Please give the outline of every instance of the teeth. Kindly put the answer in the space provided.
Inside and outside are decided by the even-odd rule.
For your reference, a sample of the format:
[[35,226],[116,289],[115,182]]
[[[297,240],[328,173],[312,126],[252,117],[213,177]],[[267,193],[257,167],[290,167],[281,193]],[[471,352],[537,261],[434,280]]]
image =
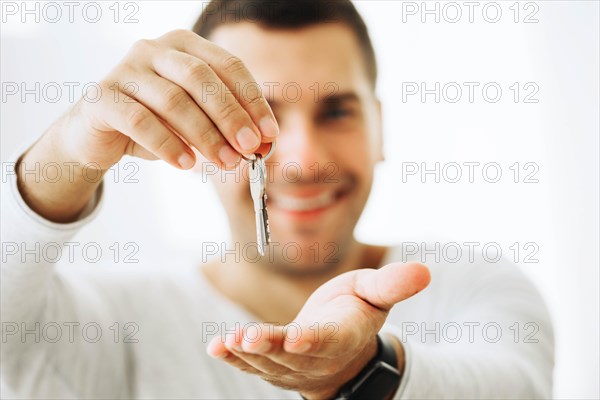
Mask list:
[[270,196],[277,207],[290,211],[311,211],[317,209],[324,208],[332,204],[335,200],[334,192],[329,191],[313,197],[307,198],[294,197],[282,195],[274,196]]

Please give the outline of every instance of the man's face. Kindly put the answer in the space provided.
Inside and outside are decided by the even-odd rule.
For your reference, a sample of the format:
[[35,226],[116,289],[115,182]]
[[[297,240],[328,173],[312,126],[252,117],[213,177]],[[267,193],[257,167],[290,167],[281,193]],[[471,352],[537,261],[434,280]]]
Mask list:
[[[280,270],[297,273],[307,273],[321,271],[342,260],[354,243],[353,231],[367,200],[371,188],[375,163],[382,158],[379,104],[367,75],[363,55],[353,32],[342,24],[320,24],[297,30],[267,30],[249,22],[218,27],[209,39],[242,59],[260,85],[272,108],[280,128],[275,151],[267,162],[267,205],[272,243],[264,259]],[[230,221],[233,239],[243,247],[256,241],[255,214],[249,192],[247,166],[243,160],[237,180],[234,174],[222,174],[213,179]]]

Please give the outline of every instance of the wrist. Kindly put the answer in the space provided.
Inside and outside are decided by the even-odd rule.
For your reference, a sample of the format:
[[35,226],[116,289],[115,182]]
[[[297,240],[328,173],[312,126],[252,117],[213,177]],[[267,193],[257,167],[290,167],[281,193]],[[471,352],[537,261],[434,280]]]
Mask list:
[[367,398],[375,400],[387,400],[393,398],[400,385],[402,374],[399,368],[404,369],[404,350],[397,338],[386,335],[376,335],[377,350],[376,355],[370,359],[368,363],[350,380],[340,387],[333,397],[337,399],[354,400]]
[[376,337],[372,337],[374,338],[365,346],[363,350],[359,352],[359,356],[354,358],[343,371],[337,374],[329,380],[322,390],[309,392],[302,392],[301,395],[305,400],[311,400],[334,399],[342,387],[348,382],[355,378],[369,363],[377,354],[378,346]]
[[[386,338],[391,345],[394,349],[396,353],[396,365],[393,365],[398,371],[400,375],[400,383],[403,376],[404,371],[405,367],[405,353],[404,348],[401,342],[395,335],[388,333],[382,333],[381,336]],[[385,399],[389,400],[393,399],[400,385]]]
[[381,333],[381,336],[386,338],[393,347],[396,352],[397,360],[397,365],[394,365],[395,369],[396,367],[402,376],[404,371],[405,365],[405,353],[404,348],[402,344],[398,338],[394,335],[389,333]]
[[80,213],[91,199],[101,182],[104,171],[89,171],[79,163],[68,159],[61,149],[53,130],[59,127],[52,127],[19,158],[15,167],[18,190],[25,203],[35,212],[46,219],[54,222],[65,223],[75,221]]

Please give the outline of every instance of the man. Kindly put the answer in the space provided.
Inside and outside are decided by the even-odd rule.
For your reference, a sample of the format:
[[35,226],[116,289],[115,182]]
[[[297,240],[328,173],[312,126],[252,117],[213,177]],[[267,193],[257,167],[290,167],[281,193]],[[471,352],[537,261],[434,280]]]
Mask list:
[[[420,265],[418,253],[408,260],[398,248],[372,246],[356,242],[352,233],[370,192],[375,164],[382,159],[380,104],[375,94],[376,62],[366,28],[350,1],[212,1],[191,31],[174,31],[154,40],[140,40],[100,84],[110,95],[95,103],[80,101],[18,159],[17,174],[3,191],[3,240],[18,243],[65,243],[98,212],[103,186],[84,177],[83,166],[94,166],[103,173],[125,155],[162,160],[179,169],[197,168],[210,161],[225,170],[248,167],[241,155],[267,154],[274,142],[277,147],[267,161],[269,225],[274,242],[261,259],[255,248],[238,262],[226,260],[159,274],[110,272],[99,269],[59,269],[44,260],[9,256],[2,267],[3,381],[10,390],[23,397],[130,398],[336,398],[548,398],[551,394],[553,343],[551,324],[540,296],[518,270],[508,262],[436,262]],[[255,217],[247,179],[237,182],[232,174],[214,182],[229,217],[233,243],[250,244],[256,240]],[[39,324],[44,327],[69,326],[74,329],[90,321],[114,331],[92,341],[75,334],[67,340],[34,340],[21,333]],[[27,166],[52,162],[64,166],[63,180],[48,182],[26,179]],[[133,320],[135,341],[112,338]],[[289,243],[299,250],[292,259],[281,251]],[[300,166],[293,180],[283,172],[288,165]],[[117,82],[120,91],[117,102],[109,88]],[[530,325],[534,331],[526,341],[522,337]],[[126,90],[127,82],[136,82],[136,91]],[[427,291],[410,298],[429,284]],[[207,346],[206,332],[213,333]]]

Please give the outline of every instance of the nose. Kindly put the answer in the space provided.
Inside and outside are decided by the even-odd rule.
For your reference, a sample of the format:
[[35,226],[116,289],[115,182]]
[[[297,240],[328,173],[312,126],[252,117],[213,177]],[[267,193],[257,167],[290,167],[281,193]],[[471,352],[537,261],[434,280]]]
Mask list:
[[313,119],[298,113],[291,114],[286,116],[285,121],[280,121],[280,134],[277,140],[277,147],[271,161],[279,163],[278,168],[282,168],[290,176],[296,173],[301,174],[302,178],[297,180],[308,181],[317,174],[318,169],[322,169],[324,165],[331,161],[326,144],[318,130]]

